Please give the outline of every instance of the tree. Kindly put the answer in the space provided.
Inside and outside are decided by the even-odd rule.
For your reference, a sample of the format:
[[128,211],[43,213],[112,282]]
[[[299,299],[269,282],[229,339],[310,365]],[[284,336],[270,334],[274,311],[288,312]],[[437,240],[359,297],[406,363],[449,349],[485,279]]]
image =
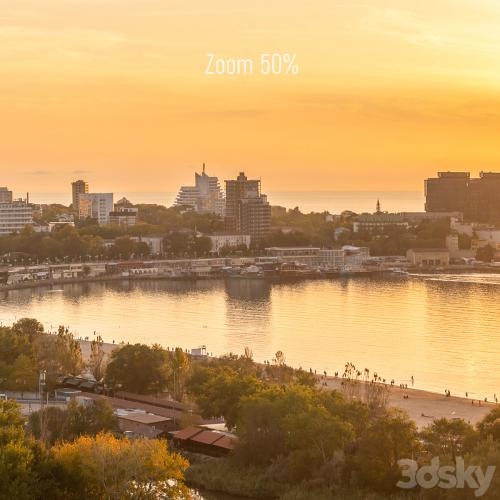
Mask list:
[[142,344],[136,344],[134,345],[126,345],[116,350],[111,354],[111,358],[106,370],[105,380],[108,385],[117,389],[143,394],[156,393],[164,390],[167,385],[168,379],[168,372],[167,363],[168,359],[166,351],[158,345],[149,346]]
[[127,236],[116,238],[116,239],[113,245],[109,250],[110,256],[115,257],[119,257],[123,259],[128,259],[135,253],[136,247],[136,242]]
[[24,420],[21,415],[18,404],[13,401],[0,401],[0,499],[30,500],[37,497],[40,491],[41,483],[40,478],[37,472],[44,457],[43,448],[25,435],[24,430]]
[[16,359],[12,367],[8,380],[9,386],[12,390],[24,392],[36,389],[38,381],[38,373],[36,367],[31,358],[24,354],[20,354]]
[[93,339],[90,346],[91,350],[89,360],[87,366],[96,381],[101,381],[104,377],[106,365],[106,353],[103,346],[103,338],[99,335],[94,339]]
[[26,336],[31,343],[41,336],[44,332],[44,327],[40,322],[35,319],[29,318],[22,318],[13,324],[12,327],[13,332],[17,334],[22,336]]
[[53,459],[58,468],[61,485],[67,498],[104,498],[112,500],[120,500],[126,498],[154,499],[161,498],[172,499],[189,498],[189,493],[184,483],[184,471],[189,464],[180,455],[169,452],[167,442],[163,440],[127,439],[118,439],[109,434],[99,434],[94,437],[82,436],[72,443],[65,442],[57,445],[52,449]]
[[67,327],[59,326],[57,334],[45,335],[39,338],[36,343],[36,358],[40,369],[46,370],[48,379],[48,385],[52,387],[57,376],[63,374],[79,375],[83,369],[84,365],[80,344]]
[[490,262],[494,259],[496,251],[495,250],[492,246],[488,244],[488,245],[481,247],[478,248],[476,252],[476,259],[485,262]]
[[398,481],[401,477],[401,472],[397,460],[414,457],[419,446],[416,425],[401,410],[391,409],[382,417],[376,418],[368,424],[366,429],[360,437],[357,450],[354,459],[354,468],[360,481],[361,485],[375,490],[388,491],[394,490]]
[[85,405],[72,401],[68,404],[67,408],[63,409],[56,407],[48,407],[36,412],[32,413],[29,418],[29,427],[32,433],[37,439],[41,439],[43,434],[41,429],[42,419],[45,427],[45,433],[44,437],[47,443],[53,444],[60,441],[72,441],[83,435],[94,436],[102,432],[117,432],[119,429],[117,418],[106,400],[97,400]]
[[478,438],[477,433],[471,425],[461,420],[449,420],[445,418],[441,418],[434,421],[428,426],[421,431],[420,436],[423,441],[424,448],[431,457],[436,456],[450,458],[453,460],[458,456],[462,456],[471,450],[476,443]]
[[202,411],[202,415],[206,418],[223,416],[227,425],[230,429],[235,427],[238,418],[239,404],[242,398],[256,393],[259,389],[261,385],[260,381],[253,376],[241,376],[234,372],[226,369],[214,371],[205,383],[199,388],[196,398],[196,402]]
[[168,363],[168,378],[167,387],[172,397],[178,401],[182,401],[185,393],[188,376],[190,372],[191,362],[190,357],[179,347],[168,353],[169,362]]
[[484,417],[482,421],[478,425],[478,429],[482,438],[486,439],[490,437],[494,440],[500,443],[500,407],[496,407],[491,410],[489,414]]

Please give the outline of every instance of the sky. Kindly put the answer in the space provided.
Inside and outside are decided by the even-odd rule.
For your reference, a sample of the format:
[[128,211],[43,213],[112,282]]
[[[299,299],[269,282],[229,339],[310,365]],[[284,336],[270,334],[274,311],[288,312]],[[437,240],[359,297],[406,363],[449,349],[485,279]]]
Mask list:
[[[94,191],[139,192],[174,191],[193,182],[194,172],[206,163],[208,173],[223,179],[234,178],[240,170],[262,179],[264,191],[365,190],[422,190],[423,180],[441,170],[500,170],[500,0],[441,0],[436,2],[416,0],[306,0],[243,0],[0,0],[0,183],[18,192],[68,192],[71,180],[86,178]],[[253,75],[205,75],[209,52],[222,59],[252,58],[255,62]],[[261,53],[294,53],[300,74],[260,75],[257,68]]]

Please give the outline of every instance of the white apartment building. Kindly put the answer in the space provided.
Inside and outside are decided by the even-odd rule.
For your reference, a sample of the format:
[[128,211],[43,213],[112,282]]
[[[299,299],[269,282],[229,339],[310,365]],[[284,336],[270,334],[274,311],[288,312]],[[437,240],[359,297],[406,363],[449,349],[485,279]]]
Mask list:
[[237,247],[241,245],[245,245],[248,249],[250,246],[251,239],[250,235],[240,234],[227,234],[223,233],[217,234],[210,234],[205,236],[209,237],[212,243],[211,253],[219,253],[222,248],[227,247]]
[[13,201],[9,203],[0,203],[0,235],[5,235],[21,231],[25,226],[33,223],[33,209],[27,202],[20,200],[18,201]]
[[99,225],[105,225],[110,223],[110,214],[113,210],[113,193],[81,193],[79,196],[79,218],[83,219],[90,218],[96,219]]
[[205,165],[203,165],[203,170],[201,174],[195,173],[195,186],[182,186],[179,191],[178,195],[175,202],[175,206],[182,207],[189,207],[193,210],[200,213],[212,213],[223,216],[225,208],[225,200],[217,176],[210,176],[205,173]]

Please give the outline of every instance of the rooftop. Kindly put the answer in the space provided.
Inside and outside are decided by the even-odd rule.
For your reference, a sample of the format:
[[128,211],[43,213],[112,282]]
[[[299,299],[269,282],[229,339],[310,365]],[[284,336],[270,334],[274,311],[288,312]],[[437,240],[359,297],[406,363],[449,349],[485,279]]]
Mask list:
[[130,412],[126,413],[119,413],[117,416],[118,418],[132,421],[148,425],[172,420],[172,419],[164,416],[160,416],[155,414],[139,412]]
[[412,251],[415,253],[428,253],[432,252],[433,253],[447,253],[450,251],[446,248],[411,248],[407,251]]

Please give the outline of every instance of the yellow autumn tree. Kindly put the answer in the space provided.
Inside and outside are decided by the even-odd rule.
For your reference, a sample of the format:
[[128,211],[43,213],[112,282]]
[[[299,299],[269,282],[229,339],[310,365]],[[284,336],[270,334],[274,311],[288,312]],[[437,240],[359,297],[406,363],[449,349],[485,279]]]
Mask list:
[[129,439],[118,439],[111,434],[101,433],[94,437],[83,436],[72,442],[61,443],[52,448],[53,458],[65,480],[67,498],[73,497],[74,493],[85,494],[85,498],[117,500],[126,499],[190,499],[189,489],[184,485],[184,472],[188,465],[187,461],[179,455],[169,452],[167,442],[163,440]]

